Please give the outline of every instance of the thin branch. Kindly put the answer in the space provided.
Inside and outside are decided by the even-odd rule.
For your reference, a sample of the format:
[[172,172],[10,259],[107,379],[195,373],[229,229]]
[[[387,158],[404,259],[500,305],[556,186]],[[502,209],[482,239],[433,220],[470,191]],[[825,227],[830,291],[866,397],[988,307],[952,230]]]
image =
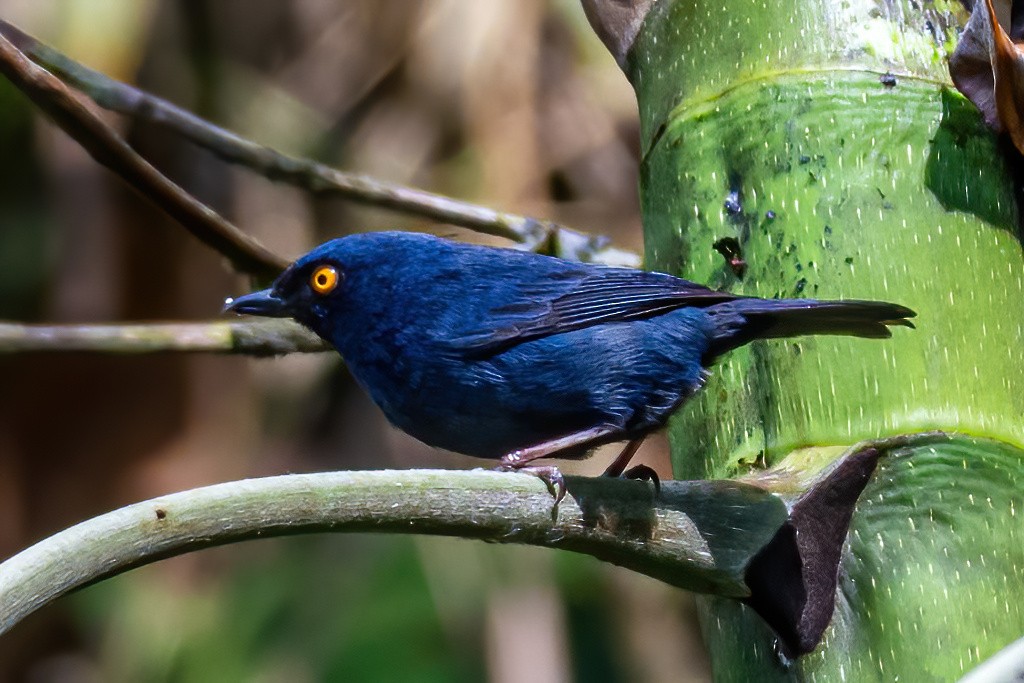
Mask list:
[[256,538],[315,532],[369,531],[441,535],[559,548],[592,555],[690,590],[741,598],[750,594],[743,575],[750,560],[773,536],[786,520],[786,506],[772,493],[734,482],[665,482],[657,499],[647,483],[607,478],[567,477],[568,495],[552,518],[552,499],[542,482],[533,476],[477,470],[471,471],[408,470],[404,471],[342,472],[283,476],[233,482],[191,490],[132,505],[92,519],[50,537],[0,564],[0,634],[7,631],[29,614],[73,589],[163,558],[203,548]]
[[960,679],[959,683],[990,683],[998,681],[1011,682],[1024,680],[1024,636],[1001,649],[1001,650],[973,669]]
[[229,259],[238,270],[263,278],[272,278],[285,267],[287,263],[179,187],[142,158],[105,122],[81,103],[63,83],[49,72],[33,63],[2,35],[0,35],[0,71],[96,160],[119,176],[136,190],[181,224],[201,241]]
[[519,242],[531,249],[555,254],[569,259],[635,266],[641,262],[637,255],[611,246],[607,238],[585,234],[551,222],[499,211],[420,190],[387,183],[362,175],[345,173],[312,160],[288,156],[268,147],[253,142],[203,119],[165,100],[90,69],[5,22],[0,21],[0,32],[32,59],[84,93],[101,107],[142,120],[165,126],[230,163],[242,165],[270,179],[285,182],[322,196],[333,196],[464,227]]
[[236,322],[216,321],[196,323],[157,323],[145,324],[29,325],[13,323],[0,323],[0,354],[26,352],[91,352],[125,354],[168,352],[199,352],[232,353],[260,356],[327,351],[331,348],[311,332],[296,323],[283,320],[270,320],[254,322]]

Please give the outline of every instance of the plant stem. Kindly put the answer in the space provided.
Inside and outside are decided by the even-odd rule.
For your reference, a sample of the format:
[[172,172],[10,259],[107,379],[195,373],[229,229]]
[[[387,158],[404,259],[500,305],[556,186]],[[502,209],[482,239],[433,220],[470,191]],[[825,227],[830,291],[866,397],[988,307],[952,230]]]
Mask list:
[[657,498],[647,483],[609,478],[565,477],[569,494],[553,514],[552,499],[544,484],[534,476],[490,471],[406,470],[304,474],[238,481],[185,491],[128,506],[79,524],[42,541],[0,564],[0,634],[7,631],[29,614],[74,589],[156,560],[199,549],[254,538],[316,532],[369,531],[443,535],[560,548],[607,560],[686,589],[736,597],[749,595],[743,574],[750,560],[774,535],[786,519],[786,507],[780,498],[753,486],[732,482],[664,482]]
[[338,197],[436,221],[460,226],[520,243],[527,248],[571,259],[637,267],[641,261],[636,254],[612,247],[606,237],[590,235],[552,222],[501,211],[413,188],[387,183],[364,175],[346,173],[309,159],[293,157],[251,141],[201,118],[175,104],[88,68],[0,19],[0,35],[5,36],[31,59],[89,97],[100,107],[165,127],[213,153],[226,162],[241,165],[269,179],[288,183],[317,195]]
[[53,325],[28,325],[13,323],[0,323],[0,354],[26,352],[91,352],[124,354],[128,353],[193,352],[237,353],[259,356],[326,351],[331,348],[311,332],[296,323],[280,320],[253,322],[231,322],[221,321],[182,323]]
[[4,37],[0,34],[0,72],[28,97],[59,127],[75,140],[99,163],[114,172],[143,196],[151,201],[204,243],[229,259],[237,270],[263,278],[272,278],[287,265],[286,261],[274,254],[174,183],[139,155],[102,119],[82,104],[60,80],[31,61]]

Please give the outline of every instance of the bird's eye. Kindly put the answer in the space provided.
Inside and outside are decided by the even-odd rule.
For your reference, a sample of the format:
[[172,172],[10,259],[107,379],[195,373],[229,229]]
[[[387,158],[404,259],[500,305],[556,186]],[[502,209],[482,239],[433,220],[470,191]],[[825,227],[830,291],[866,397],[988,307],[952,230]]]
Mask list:
[[314,270],[310,278],[310,286],[316,294],[324,295],[328,294],[334,290],[338,284],[339,276],[337,271],[333,266],[323,265]]

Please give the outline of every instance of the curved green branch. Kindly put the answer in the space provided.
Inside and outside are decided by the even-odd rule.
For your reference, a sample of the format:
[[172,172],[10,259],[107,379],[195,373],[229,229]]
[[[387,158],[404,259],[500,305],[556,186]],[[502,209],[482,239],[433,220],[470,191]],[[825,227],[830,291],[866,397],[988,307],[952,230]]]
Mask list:
[[664,482],[657,498],[647,483],[606,478],[566,477],[568,494],[553,515],[552,499],[544,484],[534,476],[488,471],[405,470],[303,474],[238,481],[186,491],[131,505],[84,522],[42,541],[0,564],[0,634],[7,631],[29,614],[74,589],[157,560],[203,548],[256,538],[314,532],[373,531],[457,536],[501,543],[518,543],[572,550],[618,564],[686,589],[740,598],[750,594],[743,576],[751,560],[773,537],[786,520],[787,508],[779,497],[753,486],[735,482]]

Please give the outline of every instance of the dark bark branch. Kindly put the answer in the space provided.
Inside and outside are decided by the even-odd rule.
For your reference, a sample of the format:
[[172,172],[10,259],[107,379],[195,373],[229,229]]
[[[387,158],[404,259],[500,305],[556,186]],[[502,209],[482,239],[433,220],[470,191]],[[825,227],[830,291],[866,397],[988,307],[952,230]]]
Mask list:
[[229,259],[237,270],[265,279],[273,278],[287,263],[179,187],[142,158],[107,124],[75,98],[71,91],[56,77],[30,60],[0,34],[0,72],[37,105],[58,126],[74,139],[99,163],[108,168],[206,244]]
[[312,160],[288,156],[215,125],[167,101],[90,69],[0,20],[0,32],[33,60],[85,94],[103,108],[164,126],[230,163],[242,165],[270,179],[288,183],[318,195],[333,196],[464,227],[483,233],[503,237],[520,243],[531,249],[572,259],[636,266],[641,261],[636,255],[610,246],[607,238],[585,234],[551,222],[499,211],[416,189],[390,184],[362,175],[345,173]]
[[773,536],[786,520],[786,507],[776,495],[736,482],[664,482],[656,499],[649,484],[621,479],[566,477],[569,494],[552,515],[552,499],[544,484],[534,476],[499,472],[411,470],[405,471],[341,472],[283,476],[227,483],[178,493],[129,506],[92,519],[50,537],[0,564],[0,634],[29,614],[73,589],[168,556],[248,539],[312,532],[368,531],[444,535],[567,549],[609,561],[689,590],[742,598],[750,593],[742,575],[750,560]]
[[296,323],[282,320],[268,320],[255,322],[236,322],[218,321],[183,323],[55,325],[28,325],[13,323],[0,323],[0,354],[26,352],[91,352],[124,354],[170,352],[205,352],[245,354],[259,356],[325,351],[331,348],[311,332]]

